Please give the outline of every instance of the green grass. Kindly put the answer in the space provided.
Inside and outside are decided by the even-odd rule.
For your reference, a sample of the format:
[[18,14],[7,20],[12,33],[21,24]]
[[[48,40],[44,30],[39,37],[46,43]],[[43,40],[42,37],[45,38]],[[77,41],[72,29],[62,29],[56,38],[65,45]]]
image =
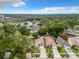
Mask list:
[[32,57],[39,57],[40,56],[40,52],[38,48],[34,47],[31,48]]
[[65,58],[69,57],[69,56],[65,49],[63,48],[65,47],[58,47],[58,50],[61,56]]
[[72,47],[72,50],[75,54],[76,55],[79,57],[79,51],[78,47],[74,46],[76,47]]
[[79,35],[79,30],[77,29],[73,29],[74,32],[78,35]]
[[51,48],[46,48],[46,52],[48,56],[48,58],[53,58],[53,53]]

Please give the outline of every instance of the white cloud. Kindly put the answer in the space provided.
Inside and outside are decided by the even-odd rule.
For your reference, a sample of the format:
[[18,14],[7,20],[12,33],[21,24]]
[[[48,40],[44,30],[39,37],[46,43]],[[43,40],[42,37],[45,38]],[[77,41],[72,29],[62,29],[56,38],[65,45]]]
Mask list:
[[23,13],[30,14],[79,14],[79,7],[47,7],[42,9],[36,10],[30,10]]
[[27,5],[23,2],[18,2],[14,4],[13,3],[13,7],[21,7],[25,5]]
[[[11,14],[9,13],[16,14],[79,14],[79,6],[75,6],[73,7],[47,7],[40,9],[34,9],[36,10],[32,9],[32,10],[21,11],[17,10],[19,11],[6,12],[3,11],[3,13],[7,13]],[[2,13],[2,12],[1,11],[1,13]]]
[[21,0],[0,0],[0,8],[3,7],[8,6],[6,5],[10,5],[14,7],[20,7],[24,5],[26,5],[24,4],[26,3]]

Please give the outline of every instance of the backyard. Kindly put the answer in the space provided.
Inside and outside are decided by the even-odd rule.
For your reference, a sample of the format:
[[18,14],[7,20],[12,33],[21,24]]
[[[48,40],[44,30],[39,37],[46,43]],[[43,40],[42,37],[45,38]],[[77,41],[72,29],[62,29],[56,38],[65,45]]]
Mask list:
[[31,48],[32,57],[40,57],[40,52],[38,48],[34,47]]
[[58,47],[58,50],[61,56],[65,58],[69,57],[69,56],[65,49],[63,48],[65,47]]
[[72,46],[72,50],[75,54],[75,55],[79,57],[79,50],[77,46]]
[[48,58],[53,58],[53,52],[51,48],[46,48],[46,52],[48,56]]

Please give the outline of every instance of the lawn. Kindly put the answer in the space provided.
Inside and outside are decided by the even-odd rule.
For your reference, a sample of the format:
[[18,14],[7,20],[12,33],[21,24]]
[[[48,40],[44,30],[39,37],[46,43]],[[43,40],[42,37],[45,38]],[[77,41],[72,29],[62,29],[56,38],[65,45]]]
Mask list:
[[10,56],[9,59],[14,59],[14,57],[17,57],[19,59],[26,59],[26,53],[22,54],[18,53],[16,53],[13,51]]
[[78,47],[74,46],[73,48],[72,46],[72,50],[75,54],[76,55],[79,57],[79,51]]
[[51,48],[46,48],[46,52],[48,56],[48,58],[53,58],[53,53]]
[[38,48],[34,47],[31,48],[32,57],[39,57],[40,56],[40,52]]
[[73,30],[78,36],[79,34],[79,30],[75,29]]
[[69,56],[65,49],[63,48],[65,47],[58,47],[58,50],[61,56],[65,58],[69,57]]

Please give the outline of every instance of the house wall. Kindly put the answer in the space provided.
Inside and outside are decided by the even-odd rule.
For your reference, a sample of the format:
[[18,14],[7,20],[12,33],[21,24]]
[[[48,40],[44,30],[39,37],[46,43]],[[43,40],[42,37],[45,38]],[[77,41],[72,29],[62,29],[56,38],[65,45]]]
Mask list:
[[74,44],[70,41],[72,40],[68,40],[69,45],[72,46]]

